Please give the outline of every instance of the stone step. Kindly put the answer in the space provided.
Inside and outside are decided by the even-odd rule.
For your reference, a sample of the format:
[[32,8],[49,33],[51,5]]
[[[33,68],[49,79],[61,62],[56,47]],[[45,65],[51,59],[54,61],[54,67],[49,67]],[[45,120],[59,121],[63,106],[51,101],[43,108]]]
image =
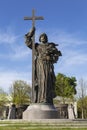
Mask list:
[[9,125],[15,125],[16,124],[21,125],[21,124],[26,126],[26,124],[27,126],[29,122],[29,127],[38,127],[38,126],[42,128],[52,128],[50,127],[55,128],[87,128],[87,120],[82,120],[78,119],[74,120],[66,119],[37,119],[33,120],[35,119],[31,120],[25,120],[19,119],[21,120],[17,119],[15,120],[11,119],[13,120],[9,119],[11,120],[1,120],[0,122],[0,126],[7,126],[5,125],[9,126],[7,125],[11,126]]

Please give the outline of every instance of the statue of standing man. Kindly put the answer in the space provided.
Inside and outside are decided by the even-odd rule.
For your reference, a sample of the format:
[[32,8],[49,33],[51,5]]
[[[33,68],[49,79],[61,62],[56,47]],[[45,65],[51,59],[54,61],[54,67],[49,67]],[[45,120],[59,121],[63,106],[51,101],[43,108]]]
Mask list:
[[[34,68],[35,66],[34,75],[34,80],[33,99],[34,97],[33,102],[36,103],[44,103],[53,104],[53,97],[54,99],[56,95],[55,92],[55,79],[54,66],[54,62],[55,64],[58,60],[59,56],[61,56],[61,52],[56,48],[57,44],[56,44],[52,42],[48,42],[48,38],[46,34],[44,33],[40,35],[39,39],[39,43],[35,43],[34,61]],[[31,49],[32,49],[33,40],[32,40],[35,33],[35,27],[31,27],[33,28],[25,35],[26,40],[25,42],[27,46]]]

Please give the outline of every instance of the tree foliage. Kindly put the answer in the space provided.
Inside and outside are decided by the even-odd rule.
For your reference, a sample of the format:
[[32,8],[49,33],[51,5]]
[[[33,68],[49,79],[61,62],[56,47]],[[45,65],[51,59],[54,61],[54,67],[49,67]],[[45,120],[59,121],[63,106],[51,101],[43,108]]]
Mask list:
[[64,98],[68,98],[73,99],[73,98],[76,93],[76,84],[77,86],[76,82],[76,78],[74,77],[67,77],[66,75],[59,73],[56,77],[56,95],[59,96],[61,96],[64,100]]
[[85,119],[83,118],[87,119],[87,96],[83,97],[85,98],[79,98],[78,103],[77,101],[78,114],[78,118],[80,118]]
[[7,93],[5,92],[4,91],[1,87],[0,90],[0,107],[4,106],[4,104],[5,106],[8,101],[7,97]]
[[14,82],[11,88],[11,90],[12,102],[17,105],[29,104],[30,100],[31,92],[31,88],[26,82],[21,80],[18,80]]
[[85,82],[82,78],[79,80],[78,89],[78,103],[77,101],[78,109],[78,117],[83,119],[86,118],[87,118],[87,85],[86,80]]

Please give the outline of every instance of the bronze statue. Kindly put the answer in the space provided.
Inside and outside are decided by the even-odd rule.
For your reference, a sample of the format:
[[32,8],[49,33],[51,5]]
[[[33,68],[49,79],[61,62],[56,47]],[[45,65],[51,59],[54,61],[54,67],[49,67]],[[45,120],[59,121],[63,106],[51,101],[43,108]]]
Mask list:
[[[34,61],[35,66],[34,77],[35,75],[34,82],[34,93],[33,91],[34,97],[33,95],[34,99],[34,103],[46,103],[53,104],[53,97],[54,99],[56,95],[55,92],[55,78],[54,67],[54,63],[56,63],[59,57],[60,55],[61,57],[61,52],[55,47],[58,45],[52,42],[49,43],[48,40],[48,38],[46,34],[44,33],[40,35],[39,40],[40,43],[35,43],[35,51],[34,56],[35,54],[34,58],[35,62]],[[33,39],[32,41],[33,36],[35,33],[35,27],[32,27],[32,28],[29,33],[28,32],[25,36],[26,40],[25,42],[27,46],[31,49],[32,49]]]

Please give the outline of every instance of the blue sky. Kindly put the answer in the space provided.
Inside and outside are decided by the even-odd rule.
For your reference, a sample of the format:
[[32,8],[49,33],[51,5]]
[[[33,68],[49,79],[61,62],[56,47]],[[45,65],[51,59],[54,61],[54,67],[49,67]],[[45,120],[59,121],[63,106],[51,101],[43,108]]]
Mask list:
[[9,88],[15,80],[22,80],[27,81],[30,85],[31,83],[32,58],[32,52],[26,47],[25,42],[24,35],[30,30],[32,26],[32,22],[30,21],[26,21],[24,20],[24,16],[31,16],[32,14],[32,9],[35,9],[37,17],[38,16],[43,16],[44,20],[40,21],[36,21],[36,42],[38,42],[39,35],[43,32],[47,33],[49,41],[50,42],[54,42],[59,45],[58,47],[61,51],[63,56],[59,58],[59,60],[55,66],[55,74],[60,73],[62,73],[68,76],[75,76],[77,80],[82,79],[87,80],[87,0],[0,0],[0,87],[3,87],[4,90],[8,92]]

